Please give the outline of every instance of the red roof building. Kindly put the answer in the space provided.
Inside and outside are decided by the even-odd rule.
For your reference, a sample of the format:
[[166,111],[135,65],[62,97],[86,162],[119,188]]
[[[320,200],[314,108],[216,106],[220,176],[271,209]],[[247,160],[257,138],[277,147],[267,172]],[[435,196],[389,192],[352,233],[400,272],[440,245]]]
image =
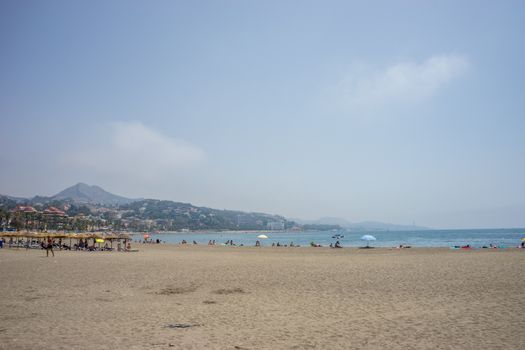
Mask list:
[[17,212],[28,213],[36,213],[37,211],[34,207],[30,206],[17,205],[17,207],[12,210],[12,212],[17,213]]
[[49,207],[43,211],[44,215],[55,216],[66,216],[66,213],[63,211],[55,207]]

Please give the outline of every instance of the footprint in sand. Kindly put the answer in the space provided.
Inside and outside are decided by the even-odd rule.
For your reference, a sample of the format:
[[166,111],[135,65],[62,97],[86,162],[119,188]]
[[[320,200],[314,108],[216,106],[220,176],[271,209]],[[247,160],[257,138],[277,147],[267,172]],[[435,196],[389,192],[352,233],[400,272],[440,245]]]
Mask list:
[[215,294],[227,295],[230,294],[242,294],[247,293],[241,288],[233,288],[231,289],[219,289],[212,292]]
[[188,286],[190,287],[167,287],[163,289],[156,293],[156,294],[163,295],[184,294],[191,293],[196,291],[198,287],[192,286]]

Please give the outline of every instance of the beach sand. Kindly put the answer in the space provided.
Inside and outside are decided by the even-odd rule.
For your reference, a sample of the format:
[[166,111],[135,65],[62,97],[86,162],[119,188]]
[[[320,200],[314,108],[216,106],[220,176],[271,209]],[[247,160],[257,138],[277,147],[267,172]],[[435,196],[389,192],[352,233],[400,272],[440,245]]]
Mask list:
[[[441,249],[354,249],[148,245],[134,245],[141,251],[134,253],[100,252],[56,252],[54,258],[46,258],[44,250],[0,249],[0,349],[348,349],[522,349],[525,345],[525,249],[460,251]],[[167,324],[188,324],[190,328],[168,328]]]

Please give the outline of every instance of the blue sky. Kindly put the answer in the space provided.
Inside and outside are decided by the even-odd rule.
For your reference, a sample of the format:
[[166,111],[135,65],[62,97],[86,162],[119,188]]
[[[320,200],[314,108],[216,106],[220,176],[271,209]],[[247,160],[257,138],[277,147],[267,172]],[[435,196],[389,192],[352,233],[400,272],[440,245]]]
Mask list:
[[1,1],[0,6],[0,119],[0,193],[23,196],[51,195],[79,181],[99,185],[112,192],[131,197],[148,197],[184,201],[212,207],[276,213],[295,218],[341,217],[352,221],[375,220],[440,228],[525,226],[525,117],[525,77],[524,58],[525,8],[524,2],[454,1],[154,1]]

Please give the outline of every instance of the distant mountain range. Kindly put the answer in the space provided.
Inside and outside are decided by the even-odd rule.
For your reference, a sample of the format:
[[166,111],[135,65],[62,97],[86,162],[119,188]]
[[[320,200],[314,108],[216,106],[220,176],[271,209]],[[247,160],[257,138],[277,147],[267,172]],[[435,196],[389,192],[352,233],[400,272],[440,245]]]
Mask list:
[[430,228],[420,226],[410,225],[402,225],[372,221],[366,221],[353,223],[345,219],[334,217],[326,217],[316,220],[290,219],[300,224],[319,225],[338,225],[343,228],[358,231],[395,231],[418,230],[426,230]]

